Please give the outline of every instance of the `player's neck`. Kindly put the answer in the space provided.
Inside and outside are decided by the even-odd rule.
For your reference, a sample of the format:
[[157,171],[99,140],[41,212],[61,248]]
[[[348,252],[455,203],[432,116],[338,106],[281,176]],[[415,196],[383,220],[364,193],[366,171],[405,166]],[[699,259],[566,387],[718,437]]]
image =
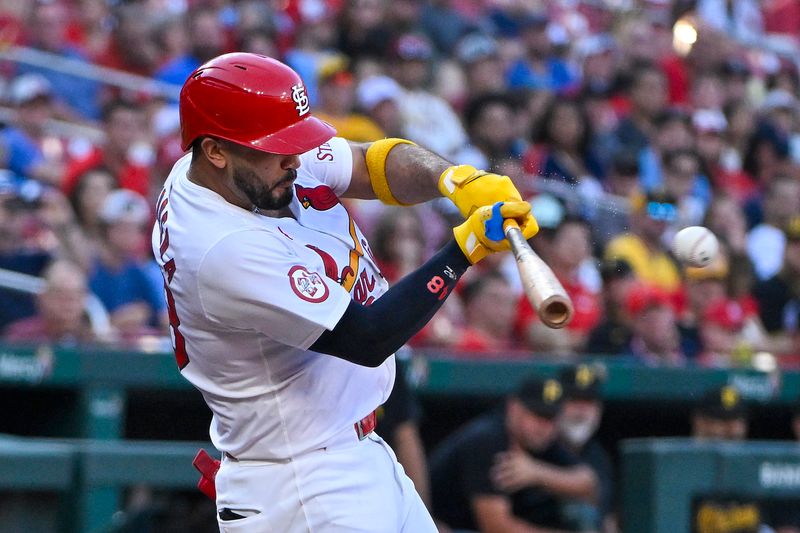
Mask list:
[[215,175],[214,169],[193,161],[187,171],[187,178],[193,183],[197,185],[208,189],[218,194],[226,201],[231,204],[246,210],[252,210],[253,206],[246,198],[243,198],[238,195],[225,183],[224,176]]

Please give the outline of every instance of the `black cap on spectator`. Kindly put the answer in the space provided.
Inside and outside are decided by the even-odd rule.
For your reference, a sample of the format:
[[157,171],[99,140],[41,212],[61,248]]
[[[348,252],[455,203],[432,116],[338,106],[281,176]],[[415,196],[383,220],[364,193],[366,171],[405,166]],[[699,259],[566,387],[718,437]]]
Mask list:
[[558,380],[554,379],[542,380],[538,378],[532,377],[524,380],[514,395],[525,407],[539,416],[550,419],[555,418],[560,412],[563,400],[563,390],[561,385]]
[[519,25],[520,29],[535,28],[542,28],[546,27],[549,21],[547,14],[543,12],[532,12],[520,19]]
[[723,64],[722,71],[723,75],[730,76],[741,76],[745,77],[750,75],[751,71],[746,61],[739,58],[730,58]]
[[632,150],[620,150],[614,154],[612,162],[612,168],[615,173],[621,176],[638,176],[640,169],[639,159],[637,153]]
[[617,258],[603,261],[600,266],[600,272],[603,283],[608,283],[615,280],[625,278],[633,275],[633,271],[629,262],[624,259]]
[[728,385],[721,387],[712,389],[704,394],[697,408],[698,414],[710,418],[721,420],[732,420],[747,417],[747,409],[739,391],[733,386]]
[[603,378],[594,366],[586,364],[580,364],[575,366],[566,368],[561,372],[560,377],[561,382],[564,388],[564,395],[566,399],[583,400],[593,401],[601,398],[600,386]]

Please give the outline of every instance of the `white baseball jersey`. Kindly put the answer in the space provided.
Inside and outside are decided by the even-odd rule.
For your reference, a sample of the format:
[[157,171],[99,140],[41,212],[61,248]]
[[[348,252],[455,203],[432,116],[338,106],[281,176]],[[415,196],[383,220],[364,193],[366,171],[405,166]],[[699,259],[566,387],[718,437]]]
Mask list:
[[352,154],[346,141],[336,138],[302,155],[290,208],[294,218],[272,218],[236,207],[212,191],[188,180],[187,173],[192,155],[186,155],[174,165],[157,203],[158,218],[152,237],[154,253],[163,270],[176,358],[182,373],[202,393],[213,414],[210,432],[213,445],[237,458],[261,460],[286,459],[324,446],[328,439],[361,419],[386,400],[394,383],[395,364],[393,356],[376,368],[364,367],[308,349],[325,330],[333,329],[352,299],[367,306],[388,288],[370,252],[366,240],[337,196],[348,188],[352,172]]

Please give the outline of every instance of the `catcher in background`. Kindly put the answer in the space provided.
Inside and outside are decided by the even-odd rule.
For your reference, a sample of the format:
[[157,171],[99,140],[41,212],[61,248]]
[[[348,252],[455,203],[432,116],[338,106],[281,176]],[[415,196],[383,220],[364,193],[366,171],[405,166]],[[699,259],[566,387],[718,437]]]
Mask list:
[[[209,435],[224,457],[208,492],[215,496],[221,531],[308,531],[435,532],[434,522],[389,446],[375,432],[375,409],[388,398],[395,380],[394,352],[423,327],[448,296],[465,269],[492,253],[510,248],[501,231],[504,219],[515,219],[529,239],[539,228],[508,177],[486,173],[469,166],[456,166],[404,139],[385,139],[369,144],[353,144],[335,136],[335,129],[312,115],[303,82],[293,70],[276,60],[255,54],[236,53],[219,56],[198,68],[183,85],[180,98],[182,147],[192,151],[176,162],[159,196],[152,245],[163,274],[175,354],[182,375],[200,390],[213,413]],[[389,204],[410,205],[442,195],[449,197],[467,219],[454,230],[454,238],[432,258],[388,290],[365,238],[338,197],[377,199]]]

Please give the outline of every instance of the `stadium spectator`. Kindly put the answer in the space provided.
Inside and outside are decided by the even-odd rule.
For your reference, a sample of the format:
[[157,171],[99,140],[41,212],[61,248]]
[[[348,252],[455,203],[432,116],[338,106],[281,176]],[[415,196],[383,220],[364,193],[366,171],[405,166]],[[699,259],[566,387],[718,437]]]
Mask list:
[[750,177],[756,190],[768,187],[770,182],[776,178],[783,176],[793,176],[793,172],[788,137],[770,122],[763,121],[759,123],[749,141],[743,162],[743,169]]
[[683,366],[687,361],[681,347],[681,336],[677,324],[673,304],[668,294],[656,287],[641,285],[631,290],[626,299],[626,311],[632,326],[632,335],[624,354],[635,361],[648,366]]
[[[472,147],[477,150],[472,164],[478,168],[487,168],[494,172],[506,173],[500,170],[500,165],[507,160],[519,160],[525,148],[525,143],[518,130],[517,126],[515,106],[510,96],[504,93],[486,93],[468,102],[464,114],[466,128],[471,140]],[[519,181],[519,173],[510,175],[515,177],[515,181]]]
[[699,335],[703,350],[698,359],[698,363],[704,366],[715,367],[750,366],[755,347],[752,340],[748,338],[746,326],[751,319],[757,315],[756,306],[747,306],[742,302],[726,298],[722,298],[708,304],[705,308],[702,318],[699,322]]
[[618,235],[608,243],[605,252],[605,259],[624,259],[630,264],[638,279],[645,283],[653,285],[669,292],[677,291],[680,284],[680,273],[675,263],[663,247],[662,238],[669,224],[675,221],[676,213],[675,198],[660,191],[637,195],[631,202],[631,226],[628,232]]
[[577,217],[567,216],[551,231],[540,231],[539,239],[545,238],[550,240],[542,257],[552,268],[573,303],[574,313],[572,320],[564,329],[553,329],[546,326],[540,321],[526,297],[522,296],[518,303],[516,326],[521,336],[531,348],[541,352],[549,352],[567,355],[580,353],[584,348],[590,332],[600,322],[602,305],[599,293],[600,275],[593,266],[593,260],[591,254],[590,228],[586,221]]
[[110,172],[101,167],[89,170],[77,178],[76,184],[68,197],[78,223],[90,243],[96,247],[99,243],[101,223],[99,217],[99,212],[104,199],[110,192],[116,188],[116,180]]
[[152,220],[151,210],[145,199],[133,191],[118,189],[108,194],[102,203],[99,213],[101,224],[101,243],[90,274],[89,286],[109,311],[112,324],[125,336],[134,336],[139,333],[165,330],[168,321],[162,287],[157,285],[151,272],[143,258],[149,236],[149,224]]
[[336,128],[338,136],[357,142],[369,142],[384,138],[385,134],[376,123],[366,116],[354,111],[356,100],[355,81],[353,75],[348,69],[348,63],[346,58],[342,56],[334,56],[322,61],[317,74],[318,86],[318,104],[315,110],[315,115],[322,120],[328,122]]
[[520,34],[520,40],[525,54],[510,66],[506,76],[509,88],[541,89],[558,93],[564,93],[575,89],[577,82],[576,76],[569,67],[555,52],[548,29],[549,17],[543,12],[533,12],[524,16],[517,22]]
[[[736,186],[743,187],[742,192],[734,197],[740,200],[746,199],[749,192],[750,182],[749,177],[742,174],[743,162],[749,141],[754,132],[757,121],[756,110],[746,98],[742,98],[730,102],[724,109],[726,120],[728,125],[726,139],[727,146],[720,159],[720,166],[722,171],[734,176],[737,182],[733,184],[724,182],[713,182],[718,191],[724,191]],[[732,181],[729,176],[727,181]]]
[[563,369],[559,377],[564,390],[564,401],[563,410],[559,420],[559,438],[564,445],[585,464],[591,467],[598,479],[598,500],[592,504],[584,503],[572,505],[570,510],[576,514],[577,521],[582,522],[585,529],[591,529],[607,533],[617,532],[615,509],[615,481],[614,468],[610,456],[595,436],[601,422],[604,407],[601,391],[601,384],[604,379],[602,369],[592,365],[579,364]]
[[[89,63],[86,54],[67,41],[67,25],[69,18],[65,4],[58,0],[50,2],[30,2],[30,11],[27,26],[29,30],[27,44],[34,48],[74,61]],[[101,84],[86,77],[51,69],[44,66],[36,66],[23,63],[17,66],[17,75],[36,73],[49,80],[57,102],[65,104],[65,113],[80,119],[95,119],[99,116]]]
[[201,5],[188,11],[186,17],[186,21],[189,40],[189,49],[179,56],[158,68],[154,75],[156,79],[179,86],[183,84],[190,74],[198,67],[210,59],[224,52],[227,44],[225,32],[217,9]]
[[6,327],[2,337],[4,341],[15,343],[49,343],[61,346],[73,346],[92,342],[97,340],[85,313],[84,306],[88,293],[86,276],[84,270],[76,264],[63,260],[57,260],[47,266],[43,272],[45,285],[41,293],[36,295],[36,315],[14,321]]
[[414,209],[390,209],[383,212],[375,225],[374,236],[371,240],[373,253],[383,275],[391,283],[396,282],[417,268],[424,262],[426,255],[426,245],[425,228],[418,212]]
[[729,251],[731,255],[744,259],[752,267],[746,253],[747,231],[747,222],[741,206],[730,196],[724,193],[715,193],[702,224],[708,228]]
[[96,58],[98,63],[105,66],[143,76],[152,76],[162,58],[161,53],[173,53],[173,50],[166,50],[158,48],[155,34],[156,22],[152,13],[142,3],[130,3],[117,6],[114,11],[115,17],[112,38],[103,54]]
[[113,24],[113,19],[110,5],[104,0],[79,0],[76,12],[67,29],[67,39],[76,47],[83,50],[93,61],[105,51],[110,42]]
[[336,48],[354,61],[358,61],[364,58],[376,59],[386,57],[391,47],[392,40],[395,35],[386,22],[387,1],[383,0],[349,0],[340,14],[338,22],[338,36]]
[[497,41],[492,37],[483,33],[470,33],[460,40],[455,50],[455,56],[465,73],[467,100],[489,93],[502,93],[506,88],[504,77],[504,66]]
[[154,157],[153,149],[146,141],[147,128],[145,122],[145,115],[140,107],[122,99],[109,102],[103,109],[103,123],[106,140],[102,146],[95,146],[89,154],[83,157],[74,159],[67,167],[62,187],[69,196],[75,186],[77,179],[91,169],[104,168],[111,172],[116,181],[116,186],[131,190],[145,197],[150,196],[150,172]]
[[[40,183],[32,180],[18,182],[0,174],[0,268],[39,277],[46,265],[56,258],[68,259],[81,264],[89,253],[88,243],[77,226],[68,202],[57,190],[43,187]],[[34,313],[33,299],[27,294],[1,290],[0,295],[0,328],[17,319],[29,316]]]
[[465,324],[451,348],[457,357],[464,357],[490,359],[528,357],[529,353],[521,350],[513,335],[514,319],[516,308],[515,296],[512,288],[503,276],[497,273],[488,273],[477,277],[473,277],[463,287],[459,293],[463,302]]
[[700,334],[701,325],[709,305],[727,298],[727,283],[730,272],[730,261],[726,249],[722,248],[713,262],[705,267],[684,267],[684,274],[685,279],[684,288],[684,301],[678,317],[682,335],[682,346],[685,353],[690,359],[697,357],[703,349]]
[[[420,207],[413,209],[390,209],[383,211],[375,223],[374,233],[371,239],[371,250],[383,276],[392,284],[420,266],[429,255],[426,237],[432,234],[432,221],[423,222]],[[420,346],[438,348],[450,346],[456,341],[460,333],[460,325],[463,321],[460,298],[454,293],[422,330],[412,338],[409,344],[415,347]]]
[[615,355],[623,353],[629,344],[632,336],[631,320],[623,310],[629,293],[637,284],[636,278],[628,262],[621,259],[603,261],[600,268],[603,285],[602,298],[603,306],[602,321],[592,329],[586,343],[585,352],[591,354]]
[[758,302],[760,313],[760,317],[766,330],[781,347],[779,351],[796,356],[800,354],[800,286],[798,282],[800,278],[800,216],[796,215],[790,219],[785,228],[785,234],[787,239],[782,266],[778,273],[766,280],[761,281],[753,288],[753,294]]
[[582,464],[558,442],[557,419],[562,410],[563,396],[561,384],[553,379],[527,378],[507,399],[504,407],[475,419],[445,439],[432,453],[430,462],[433,515],[450,527],[487,533],[542,528],[565,530],[571,527],[562,511],[566,500],[596,501],[599,483],[592,469]]
[[714,440],[737,441],[746,439],[748,430],[748,411],[739,391],[734,386],[727,385],[706,391],[696,405],[691,417],[692,431],[692,436],[701,440]]
[[[680,150],[688,150],[695,147],[694,132],[691,125],[690,117],[684,111],[673,109],[669,109],[661,113],[654,119],[655,131],[652,143],[638,152],[642,188],[646,191],[658,190],[663,188],[663,158],[665,153]],[[629,149],[624,147],[622,149],[627,151]]]
[[466,147],[468,139],[460,120],[450,105],[441,97],[428,90],[434,50],[429,40],[421,34],[403,34],[393,43],[391,55],[392,59],[390,67],[393,76],[404,89],[399,101],[405,137],[447,158],[460,161],[459,155]]
[[696,10],[698,18],[705,24],[721,32],[730,33],[735,39],[744,44],[756,44],[763,38],[763,19],[761,10],[757,1],[753,0],[736,0],[732,1],[714,0],[698,0]]
[[611,239],[627,231],[630,227],[630,214],[631,200],[641,192],[638,156],[633,151],[621,150],[614,155],[606,178],[603,183],[605,193],[594,205],[590,214],[593,248],[603,250]]
[[592,130],[586,113],[579,101],[556,99],[547,108],[538,129],[533,135],[534,144],[524,157],[525,168],[529,173],[551,179],[562,180],[570,184],[585,185],[585,181],[601,182],[605,174],[600,162],[591,150]]
[[366,78],[359,83],[356,91],[358,105],[365,114],[377,124],[387,137],[402,137],[402,119],[400,114],[399,103],[402,93],[402,89],[393,78],[383,75],[375,75]]
[[617,147],[635,150],[639,152],[650,146],[654,139],[657,130],[656,119],[666,110],[667,98],[667,84],[663,71],[651,63],[642,63],[633,67],[630,73],[631,80],[627,93],[630,104],[630,111],[620,122],[615,134]]
[[49,81],[39,74],[32,73],[19,76],[12,81],[8,89],[9,100],[15,110],[14,124],[0,131],[0,153],[3,159],[2,166],[20,177],[35,179],[58,186],[62,178],[66,156],[66,143],[60,138],[50,135],[47,130],[48,122],[56,117],[56,111],[53,99],[53,90]]
[[674,228],[680,228],[699,225],[702,221],[711,198],[711,193],[707,180],[700,175],[701,164],[697,153],[691,150],[677,150],[663,153],[663,183],[665,191],[671,196],[675,198],[677,211],[674,223]]
[[767,187],[763,201],[763,212],[764,220],[750,230],[747,236],[747,253],[754,266],[758,279],[765,280],[775,275],[780,269],[784,261],[784,250],[786,246],[786,235],[784,230],[792,217],[800,212],[800,182],[792,178],[782,176],[771,180]]
[[575,44],[574,51],[575,59],[579,66],[581,74],[581,83],[583,90],[593,94],[613,94],[618,88],[619,75],[618,71],[619,53],[613,36],[606,34],[593,34],[584,37]]

